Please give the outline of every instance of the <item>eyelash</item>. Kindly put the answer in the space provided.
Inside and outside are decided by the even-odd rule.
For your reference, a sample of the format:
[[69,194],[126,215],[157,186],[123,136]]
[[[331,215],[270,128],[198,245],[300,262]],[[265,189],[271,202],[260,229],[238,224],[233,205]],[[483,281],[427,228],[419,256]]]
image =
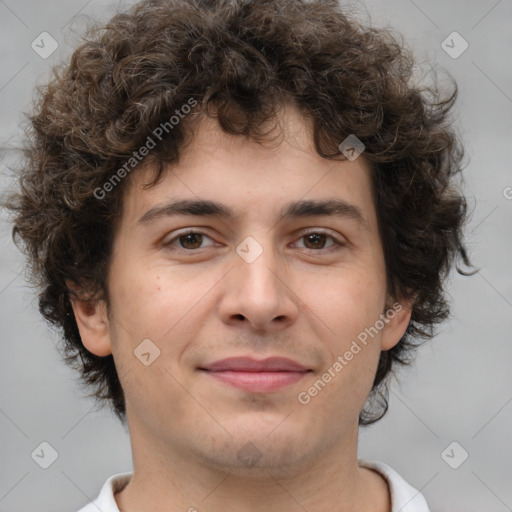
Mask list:
[[[315,234],[324,235],[335,243],[330,247],[318,249],[311,249],[305,248],[305,250],[313,252],[329,251],[338,249],[347,245],[336,237],[335,237],[328,232],[321,229],[310,229],[307,231],[302,233],[298,240],[299,240],[311,234]],[[163,244],[166,249],[175,250],[192,253],[206,248],[190,249],[186,249],[182,247],[172,247],[173,243],[182,237],[191,234],[201,235],[213,239],[204,232],[193,228],[189,228],[173,237],[170,241]]]

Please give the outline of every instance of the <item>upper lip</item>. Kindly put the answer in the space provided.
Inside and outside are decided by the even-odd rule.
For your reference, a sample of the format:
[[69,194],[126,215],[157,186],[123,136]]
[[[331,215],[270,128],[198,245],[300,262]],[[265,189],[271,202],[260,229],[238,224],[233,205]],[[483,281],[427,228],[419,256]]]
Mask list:
[[308,368],[290,359],[282,357],[271,357],[261,360],[257,360],[250,357],[232,357],[216,361],[200,368],[200,369],[212,371],[234,371],[257,372],[285,371],[294,372],[301,372],[308,371]]

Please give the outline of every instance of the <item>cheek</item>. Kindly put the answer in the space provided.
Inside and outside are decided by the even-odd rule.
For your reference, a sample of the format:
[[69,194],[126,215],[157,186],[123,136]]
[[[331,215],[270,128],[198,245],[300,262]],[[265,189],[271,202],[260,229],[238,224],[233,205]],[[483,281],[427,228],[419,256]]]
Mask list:
[[154,330],[154,317],[163,303],[162,296],[162,289],[155,277],[139,271],[129,272],[127,268],[125,274],[115,276],[115,286],[111,288],[112,310],[115,319],[125,331],[125,335],[129,337],[134,342],[141,337],[149,337],[156,334]]
[[115,285],[111,291],[112,309],[115,322],[116,338],[118,339],[117,348],[123,358],[131,357],[132,353],[143,340],[150,339],[160,351],[159,363],[164,363],[168,366],[176,366],[182,353],[194,339],[197,331],[201,328],[207,296],[218,280],[218,276],[207,276],[202,273],[193,275],[184,272],[178,267],[168,267],[157,265],[147,268],[136,268],[125,265],[122,274],[112,275],[112,281]]
[[380,276],[373,272],[368,267],[359,271],[351,267],[336,270],[320,279],[303,280],[301,296],[305,298],[306,306],[313,311],[326,328],[326,332],[333,338],[340,349],[348,342],[355,338],[364,329],[373,325],[383,311],[385,302],[385,284]]
[[319,415],[325,404],[345,404],[339,411],[335,407],[331,412],[334,422],[345,422],[348,410],[354,414],[363,407],[373,382],[374,375],[380,352],[381,332],[373,337],[368,336],[366,330],[375,324],[383,310],[385,299],[385,285],[380,277],[368,267],[356,269],[352,266],[332,273],[321,280],[304,282],[302,296],[307,297],[306,304],[314,314],[310,317],[317,319],[310,325],[315,325],[316,335],[323,345],[326,355],[325,366],[318,377],[321,382],[306,391],[305,399],[311,398],[312,408],[318,407]]
[[178,383],[184,381],[179,364],[181,355],[194,337],[197,323],[190,320],[194,315],[194,306],[198,301],[197,295],[200,290],[193,290],[183,278],[178,278],[177,273],[165,272],[160,268],[152,270],[131,269],[126,265],[124,275],[115,275],[116,285],[112,291],[113,313],[114,321],[112,329],[113,352],[116,365],[127,402],[141,414],[150,417],[154,414],[153,409],[161,410],[172,396],[174,412],[180,411],[184,391]]

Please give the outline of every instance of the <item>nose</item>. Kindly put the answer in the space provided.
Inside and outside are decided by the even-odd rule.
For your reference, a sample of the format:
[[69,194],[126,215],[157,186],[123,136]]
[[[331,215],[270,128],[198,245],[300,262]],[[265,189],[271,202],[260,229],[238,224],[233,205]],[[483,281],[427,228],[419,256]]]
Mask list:
[[222,320],[226,325],[239,326],[245,323],[255,331],[262,332],[268,332],[281,330],[293,324],[297,319],[299,313],[301,301],[294,288],[288,266],[270,246],[262,246],[263,251],[254,261],[246,260],[234,252],[234,267],[223,281],[222,295],[218,306],[218,310]]

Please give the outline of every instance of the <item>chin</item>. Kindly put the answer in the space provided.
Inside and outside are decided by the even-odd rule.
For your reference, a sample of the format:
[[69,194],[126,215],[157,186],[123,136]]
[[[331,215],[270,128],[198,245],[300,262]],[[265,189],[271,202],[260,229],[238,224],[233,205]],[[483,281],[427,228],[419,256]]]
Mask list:
[[225,426],[232,436],[226,435],[221,443],[215,442],[215,448],[204,446],[204,450],[201,454],[202,462],[218,470],[240,476],[261,479],[268,479],[271,475],[276,478],[292,477],[312,465],[318,453],[318,447],[314,446],[308,438],[307,429],[303,428],[298,431],[292,428],[284,428],[284,424],[274,421],[270,429],[266,422],[255,421],[249,424]]

